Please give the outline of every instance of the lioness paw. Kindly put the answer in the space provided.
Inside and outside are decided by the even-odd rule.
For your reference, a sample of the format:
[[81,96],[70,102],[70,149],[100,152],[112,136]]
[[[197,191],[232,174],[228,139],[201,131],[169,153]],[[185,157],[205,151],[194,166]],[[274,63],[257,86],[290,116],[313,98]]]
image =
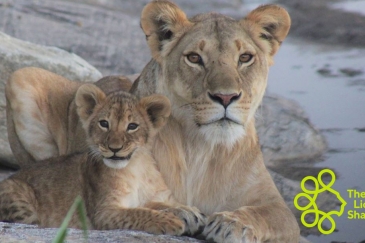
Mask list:
[[180,206],[179,207],[169,208],[164,210],[164,211],[173,213],[176,217],[180,218],[184,223],[185,221],[185,231],[184,233],[188,235],[193,235],[201,233],[204,228],[206,224],[206,216],[199,211],[196,207]]
[[149,221],[145,226],[144,231],[154,234],[164,234],[169,235],[180,236],[184,234],[185,232],[185,225],[183,221],[182,220],[171,213],[167,213],[161,212],[161,214],[154,220]]
[[259,243],[253,233],[252,229],[251,229],[240,222],[240,220],[231,212],[223,212],[219,213],[216,213],[209,217],[208,222],[203,232],[203,236],[208,240],[212,240],[217,243]]

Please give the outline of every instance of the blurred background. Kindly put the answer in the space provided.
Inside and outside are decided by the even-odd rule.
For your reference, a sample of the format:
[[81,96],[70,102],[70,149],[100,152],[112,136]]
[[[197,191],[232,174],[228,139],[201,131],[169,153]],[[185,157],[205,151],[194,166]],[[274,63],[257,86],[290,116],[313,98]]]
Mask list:
[[[333,187],[348,203],[344,214],[339,218],[334,216],[337,231],[329,235],[322,235],[315,229],[302,228],[302,235],[311,243],[365,242],[365,219],[349,220],[346,213],[353,208],[353,200],[348,197],[347,189],[365,190],[365,0],[341,1],[337,0],[177,0],[175,2],[190,16],[203,12],[215,11],[238,19],[244,17],[248,12],[261,4],[272,3],[280,4],[288,10],[292,19],[292,27],[290,33],[275,58],[275,63],[270,72],[267,93],[273,97],[281,97],[292,102],[303,119],[310,121],[313,127],[325,141],[326,146],[308,156],[275,159],[277,149],[263,146],[266,163],[288,204],[292,204],[293,197],[298,191],[300,181],[307,175],[316,176],[322,168],[330,168],[336,172],[337,180]],[[129,75],[139,73],[150,59],[150,53],[139,25],[140,13],[147,0],[14,0],[0,0],[0,32],[15,38],[44,46],[56,47],[81,57],[104,75],[118,74]],[[338,201],[330,195],[322,200],[322,208],[339,209]],[[265,124],[265,117],[260,115],[259,109],[257,121]],[[11,58],[15,62],[22,61],[22,55],[18,55],[19,60]],[[0,75],[12,69],[6,66]],[[292,208],[299,220],[300,212]],[[6,56],[7,51],[5,47],[1,52]],[[3,170],[4,177],[11,172]],[[358,209],[359,212],[365,213],[365,209]],[[4,40],[0,38],[0,50],[2,44]],[[1,110],[0,119],[5,115]],[[62,72],[72,72],[67,68]],[[267,139],[260,136],[261,141]],[[265,101],[270,105],[270,99]]]

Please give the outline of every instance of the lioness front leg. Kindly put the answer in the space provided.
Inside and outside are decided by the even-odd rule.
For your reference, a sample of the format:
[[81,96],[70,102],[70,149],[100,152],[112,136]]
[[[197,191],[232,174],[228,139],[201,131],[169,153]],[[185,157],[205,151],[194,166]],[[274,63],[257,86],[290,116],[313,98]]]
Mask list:
[[154,234],[162,234],[173,235],[178,236],[184,234],[185,230],[185,224],[180,218],[176,217],[173,213],[149,209],[150,208],[108,208],[95,213],[95,217],[92,218],[92,223],[95,228],[99,230],[125,229],[143,231]]
[[297,225],[291,223],[291,220],[287,218],[291,213],[289,210],[278,203],[265,206],[254,206],[244,207],[232,212],[222,212],[213,214],[209,219],[203,233],[206,239],[219,243],[259,243],[263,242],[278,243],[292,243],[299,242],[299,230]]
[[156,210],[162,211],[164,212],[171,213],[182,220],[185,224],[185,230],[184,234],[192,236],[198,234],[202,232],[206,224],[207,219],[205,215],[200,212],[196,207],[191,207],[187,206],[177,203],[169,204],[158,202],[151,202],[146,205],[146,207]]

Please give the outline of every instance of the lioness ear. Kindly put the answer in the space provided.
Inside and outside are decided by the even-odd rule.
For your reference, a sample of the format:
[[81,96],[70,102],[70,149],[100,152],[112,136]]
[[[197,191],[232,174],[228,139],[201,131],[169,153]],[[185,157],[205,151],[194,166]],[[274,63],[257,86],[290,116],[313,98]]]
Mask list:
[[178,6],[171,2],[166,0],[155,0],[146,5],[142,11],[141,18],[141,26],[146,36],[147,41],[153,58],[158,61],[160,60],[160,57],[167,53],[172,49],[174,40],[177,40],[185,31],[187,27],[191,26],[191,22],[187,19],[186,15]]
[[88,119],[93,112],[95,106],[104,100],[106,96],[104,92],[96,86],[92,84],[84,84],[78,88],[77,93],[76,91],[75,101],[77,108],[77,112],[81,120],[84,121]]
[[[274,56],[278,50],[282,42],[286,37],[289,31],[291,23],[290,17],[288,13],[285,9],[280,7],[276,5],[262,5],[249,13],[247,17],[241,20],[241,21],[251,33],[251,34],[260,39],[266,41],[267,44],[265,48],[271,56]],[[270,65],[274,64],[271,57]]]
[[140,100],[140,103],[142,107],[146,110],[149,117],[154,127],[154,128],[158,128],[162,127],[166,123],[169,116],[170,116],[171,110],[171,105],[169,100],[166,96],[160,95],[150,95],[152,96],[145,97]]

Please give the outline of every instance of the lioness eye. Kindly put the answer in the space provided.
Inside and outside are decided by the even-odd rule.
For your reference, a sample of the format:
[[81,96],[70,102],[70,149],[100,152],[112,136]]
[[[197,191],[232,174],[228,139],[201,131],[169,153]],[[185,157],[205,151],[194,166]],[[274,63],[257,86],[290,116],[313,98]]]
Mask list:
[[240,63],[247,63],[252,60],[253,55],[249,54],[244,54],[240,55],[239,59]]
[[100,120],[99,122],[100,126],[108,129],[109,127],[109,125],[108,121],[104,120]]
[[187,59],[192,63],[199,64],[203,64],[201,56],[195,53],[192,53],[187,55]]
[[139,125],[135,123],[130,123],[127,128],[127,130],[133,130],[137,129]]

